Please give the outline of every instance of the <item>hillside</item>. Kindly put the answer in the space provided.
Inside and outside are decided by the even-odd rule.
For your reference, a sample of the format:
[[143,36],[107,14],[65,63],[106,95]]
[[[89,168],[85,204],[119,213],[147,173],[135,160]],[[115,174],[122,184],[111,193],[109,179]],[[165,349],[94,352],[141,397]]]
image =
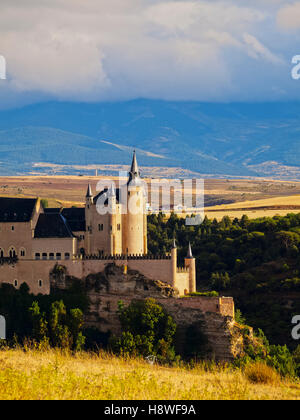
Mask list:
[[197,366],[193,369],[179,368],[171,368],[148,364],[146,361],[126,360],[103,353],[97,354],[81,353],[73,355],[56,351],[46,351],[0,350],[1,365],[0,380],[5,386],[0,387],[0,399],[33,400],[136,400],[200,400],[209,399],[216,400],[267,399],[300,399],[300,385],[286,381],[270,384],[252,384],[239,369],[235,371],[225,367],[217,367],[212,365],[210,369],[202,365]]
[[[1,174],[29,173],[36,162],[70,165],[107,164],[122,164],[127,163],[133,148],[138,148],[140,164],[145,166],[182,168],[207,176],[266,176],[281,179],[300,179],[299,140],[299,125],[300,103],[238,103],[220,104],[193,102],[171,102],[139,99],[125,102],[103,103],[94,104],[54,102],[38,104],[0,112]],[[74,168],[65,167],[63,173],[74,173]]]

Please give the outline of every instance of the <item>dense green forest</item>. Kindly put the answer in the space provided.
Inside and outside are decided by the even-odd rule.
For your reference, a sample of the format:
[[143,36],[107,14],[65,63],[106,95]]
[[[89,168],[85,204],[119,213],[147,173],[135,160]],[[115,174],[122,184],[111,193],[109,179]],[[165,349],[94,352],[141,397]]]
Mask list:
[[289,214],[283,217],[263,218],[249,220],[247,216],[232,220],[228,217],[224,217],[221,221],[204,219],[203,223],[198,226],[185,226],[185,220],[173,214],[168,220],[163,214],[148,216],[148,241],[149,251],[154,254],[169,252],[175,236],[178,247],[179,264],[183,264],[189,241],[192,245],[193,254],[196,259],[197,275],[197,289],[201,292],[212,290],[218,291],[220,295],[234,296],[236,306],[242,313],[247,323],[257,329],[262,329],[272,344],[286,344],[293,350],[299,343],[291,338],[291,332],[292,326],[291,322],[293,315],[300,314],[300,214]]

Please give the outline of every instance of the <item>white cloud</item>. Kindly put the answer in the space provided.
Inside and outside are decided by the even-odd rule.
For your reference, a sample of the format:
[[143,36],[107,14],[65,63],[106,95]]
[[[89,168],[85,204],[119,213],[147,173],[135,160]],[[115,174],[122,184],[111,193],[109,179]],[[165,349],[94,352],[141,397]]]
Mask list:
[[[276,13],[282,5],[282,0],[247,1],[221,0],[151,0],[44,0],[1,0],[0,29],[0,53],[6,57],[9,78],[5,86],[0,83],[0,94],[3,101],[23,95],[30,96],[30,92],[54,98],[84,100],[121,99],[145,96],[167,99],[236,100],[241,96],[250,98],[273,95],[274,89],[262,79],[255,90],[242,69],[246,63],[248,68],[253,66],[262,77],[269,72],[269,63],[281,69],[276,83],[284,83],[283,69],[284,45],[278,50],[277,36]],[[252,78],[250,70],[247,77]]]
[[261,42],[256,39],[253,35],[245,33],[243,36],[243,38],[247,47],[247,49],[249,56],[255,58],[256,60],[263,59],[274,64],[284,64],[284,60],[271,52],[268,48],[264,46]]
[[277,19],[278,25],[284,29],[291,29],[291,30],[300,28],[300,2],[296,2],[291,4],[286,5],[279,10],[277,15]]

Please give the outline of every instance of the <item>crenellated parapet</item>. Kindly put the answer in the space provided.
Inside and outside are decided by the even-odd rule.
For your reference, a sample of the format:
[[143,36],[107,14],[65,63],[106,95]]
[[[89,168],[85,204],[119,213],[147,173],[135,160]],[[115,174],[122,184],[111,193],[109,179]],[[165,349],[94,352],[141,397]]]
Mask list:
[[171,255],[167,254],[154,255],[148,254],[132,254],[128,255],[122,254],[100,255],[94,254],[90,254],[92,255],[84,255],[86,256],[79,255],[75,256],[75,259],[90,260],[123,260],[125,261],[130,260],[171,260]]

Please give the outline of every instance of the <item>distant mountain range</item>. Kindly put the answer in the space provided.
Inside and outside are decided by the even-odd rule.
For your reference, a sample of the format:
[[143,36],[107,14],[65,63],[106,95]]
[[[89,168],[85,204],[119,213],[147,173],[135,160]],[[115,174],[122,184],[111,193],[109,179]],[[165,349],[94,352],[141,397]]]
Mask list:
[[[171,102],[140,99],[131,101],[93,104],[54,102],[37,104],[0,112],[0,175],[10,175],[34,173],[44,173],[50,170],[47,166],[56,165],[65,165],[61,173],[78,173],[82,169],[74,169],[74,165],[123,165],[129,163],[133,148],[137,148],[139,161],[141,166],[181,168],[201,175],[223,177],[240,177],[265,176],[283,179],[300,179],[300,103],[240,103],[220,104],[193,102]],[[35,164],[42,162],[45,166],[41,168]]]

